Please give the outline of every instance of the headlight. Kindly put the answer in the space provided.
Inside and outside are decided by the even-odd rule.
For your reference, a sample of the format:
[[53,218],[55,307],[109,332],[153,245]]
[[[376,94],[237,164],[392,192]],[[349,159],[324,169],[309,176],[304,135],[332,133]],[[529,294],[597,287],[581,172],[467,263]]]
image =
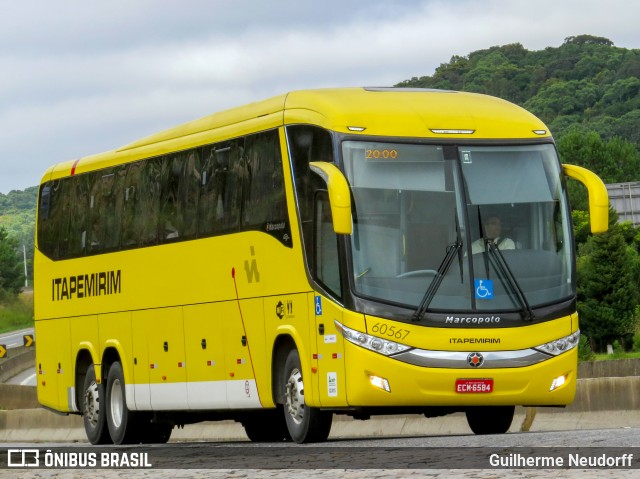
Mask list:
[[556,356],[572,349],[578,345],[580,336],[580,332],[578,329],[577,331],[568,336],[567,336],[533,348],[537,350],[551,355]]
[[342,334],[345,339],[350,342],[369,350],[388,356],[409,350],[411,347],[406,345],[367,334],[354,330],[343,325],[336,320],[335,323],[337,328]]

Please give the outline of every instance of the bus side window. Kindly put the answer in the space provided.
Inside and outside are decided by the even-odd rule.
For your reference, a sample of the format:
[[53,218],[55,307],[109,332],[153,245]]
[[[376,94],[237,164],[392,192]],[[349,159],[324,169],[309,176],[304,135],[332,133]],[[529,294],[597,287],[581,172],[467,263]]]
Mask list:
[[185,156],[184,173],[180,181],[178,189],[178,217],[181,224],[182,238],[185,239],[195,238],[197,231],[197,219],[199,196],[200,174],[200,149],[194,149],[187,152]]
[[242,191],[245,175],[244,159],[242,157],[241,139],[220,143],[205,147],[202,154],[202,166],[199,177],[200,187],[200,193],[198,201],[198,236],[203,237],[217,235],[237,230],[240,218]]
[[161,185],[160,198],[161,208],[160,206],[159,236],[160,242],[166,242],[178,239],[182,235],[180,220],[178,216],[178,192],[180,181],[183,175],[184,165],[184,155],[178,154],[163,159],[160,180]]
[[97,252],[101,250],[100,235],[101,230],[100,219],[100,209],[101,187],[101,183],[104,172],[102,171],[97,171],[90,174],[89,213],[87,248],[87,252],[95,254]]
[[158,225],[160,205],[160,192],[161,184],[160,180],[162,163],[162,158],[155,158],[145,162],[143,173],[139,185],[139,195],[136,202],[136,212],[139,246],[152,245],[156,244],[158,240]]
[[72,213],[72,209],[73,183],[71,178],[65,178],[60,180],[59,187],[57,194],[57,200],[56,214],[58,215],[57,226],[57,258],[65,258],[69,256],[69,250],[71,241],[70,234],[70,225]]
[[45,205],[46,209],[40,211],[38,230],[38,238],[39,248],[51,259],[58,259],[58,252],[59,232],[62,214],[60,205],[63,201],[63,191],[62,180],[55,180],[47,183],[42,189],[40,203],[42,208]]
[[105,248],[109,250],[114,250],[120,248],[120,240],[122,217],[122,213],[124,201],[124,187],[126,171],[126,166],[121,166],[113,168],[113,176],[110,181],[111,186],[108,192],[104,192],[105,208],[103,212],[106,220],[103,229],[102,235]]
[[126,173],[124,187],[124,202],[122,212],[122,223],[121,248],[129,248],[138,246],[141,242],[140,231],[138,224],[141,220],[136,215],[136,210],[140,195],[140,182],[144,166],[144,162],[136,162],[129,165]]
[[72,214],[70,215],[69,236],[69,241],[67,253],[64,257],[76,257],[84,255],[86,246],[87,238],[88,215],[90,198],[90,175],[84,174],[71,179]]
[[202,159],[200,173],[200,190],[198,206],[198,236],[203,237],[210,236],[214,232],[215,224],[218,218],[218,210],[222,211],[222,188],[219,180],[223,177],[226,171],[226,166],[218,165],[218,156],[216,153],[215,146],[206,146],[202,152]]
[[243,192],[245,188],[249,187],[248,183],[250,178],[249,167],[245,153],[244,142],[244,138],[232,141],[229,153],[229,171],[225,178],[224,191],[225,191],[223,216],[222,217],[222,225],[224,231],[233,231],[238,229],[240,222]]
[[243,193],[242,224],[244,229],[252,228],[256,229],[263,228],[267,222],[279,222],[287,219],[285,193],[278,131],[272,131],[249,136],[245,140],[245,153],[247,160],[247,177]]
[[122,187],[124,183],[124,167],[115,167],[91,173],[92,185],[89,202],[90,218],[89,240],[87,245],[89,252],[96,252],[111,251],[118,248],[120,239],[121,205]]
[[315,161],[333,162],[332,139],[329,132],[321,128],[303,125],[288,126],[286,130],[291,159],[300,223],[305,249],[306,258],[310,269],[313,259],[312,246],[313,242],[312,231],[315,192],[319,188],[323,189],[327,187],[318,175],[311,171],[309,163]]
[[341,291],[339,262],[338,243],[337,235],[334,231],[330,204],[327,191],[318,191],[315,196],[314,246],[314,260],[313,269],[316,280],[339,298],[342,296]]

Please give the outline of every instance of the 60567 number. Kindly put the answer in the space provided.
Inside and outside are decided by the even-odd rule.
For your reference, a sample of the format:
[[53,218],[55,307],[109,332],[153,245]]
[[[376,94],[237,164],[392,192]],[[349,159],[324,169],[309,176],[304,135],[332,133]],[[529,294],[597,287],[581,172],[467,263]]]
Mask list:
[[376,323],[371,327],[371,332],[376,333],[397,339],[405,339],[410,333],[410,331],[405,329],[399,328],[395,326],[389,326],[384,323]]

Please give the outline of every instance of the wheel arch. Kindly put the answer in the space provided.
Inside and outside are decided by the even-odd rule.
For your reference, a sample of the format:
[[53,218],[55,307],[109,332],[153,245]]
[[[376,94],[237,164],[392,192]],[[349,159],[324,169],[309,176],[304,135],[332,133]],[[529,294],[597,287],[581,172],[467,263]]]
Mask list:
[[128,383],[130,379],[129,371],[124,361],[125,356],[124,356],[120,346],[118,343],[106,343],[102,356],[101,378],[106,388],[106,383],[110,366],[116,361],[121,364],[126,383]]
[[80,349],[77,351],[75,363],[75,373],[74,382],[75,391],[73,403],[77,411],[81,411],[79,400],[79,391],[82,391],[86,375],[87,370],[91,365],[95,363],[93,348],[86,345],[81,345]]
[[285,400],[284,393],[284,385],[285,379],[282,374],[287,357],[290,351],[296,349],[299,354],[302,368],[306,371],[310,371],[310,365],[306,354],[304,354],[305,349],[300,347],[303,343],[294,332],[287,330],[279,333],[275,338],[272,353],[271,369],[273,401],[277,404],[284,404]]

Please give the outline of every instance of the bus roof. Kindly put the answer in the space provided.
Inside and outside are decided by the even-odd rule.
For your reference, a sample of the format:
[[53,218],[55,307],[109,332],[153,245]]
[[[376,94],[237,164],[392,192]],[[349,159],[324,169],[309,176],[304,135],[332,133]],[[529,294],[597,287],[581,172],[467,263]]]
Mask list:
[[354,87],[295,91],[265,100],[213,114],[143,138],[115,150],[52,166],[43,177],[43,181],[194,147],[288,124],[312,124],[343,133],[390,137],[402,137],[460,139],[530,139],[550,136],[547,127],[535,116],[514,104],[498,98],[474,93],[412,88],[366,88]]

